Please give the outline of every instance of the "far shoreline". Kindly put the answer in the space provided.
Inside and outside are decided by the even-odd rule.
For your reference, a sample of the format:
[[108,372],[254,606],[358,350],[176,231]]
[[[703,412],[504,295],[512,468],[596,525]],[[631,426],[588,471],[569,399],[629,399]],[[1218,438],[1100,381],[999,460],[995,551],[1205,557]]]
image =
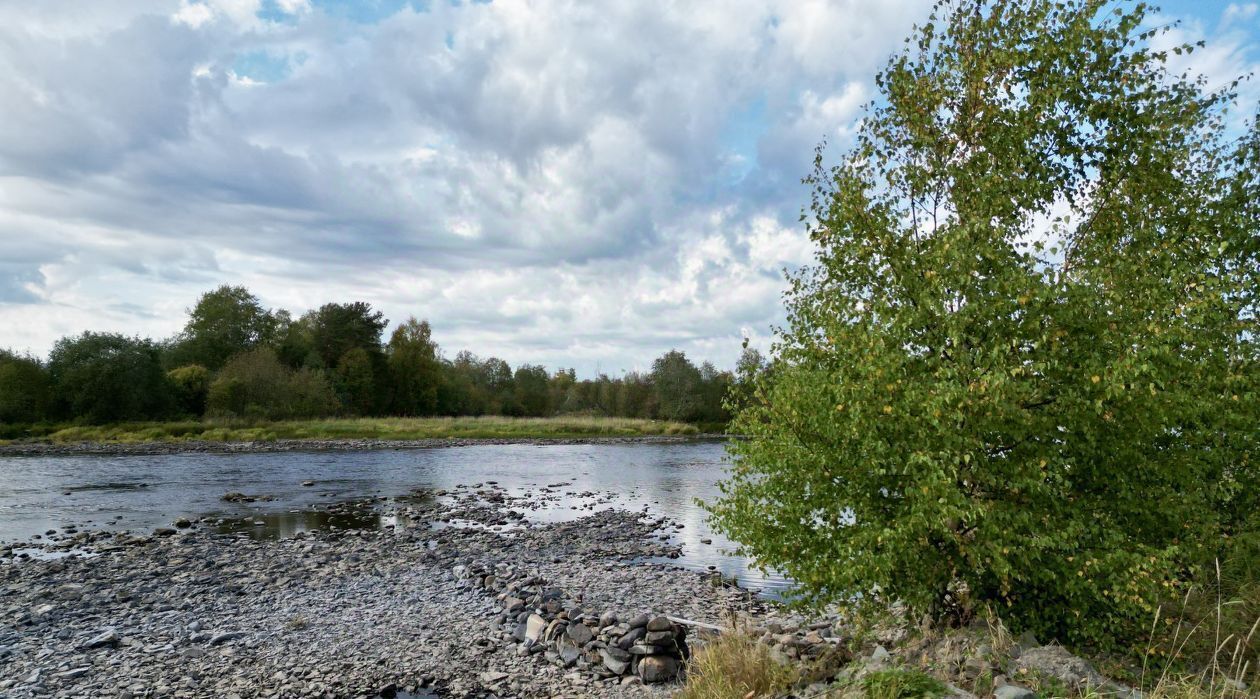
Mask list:
[[368,438],[364,439],[346,438],[323,439],[307,438],[262,440],[158,440],[127,442],[99,441],[56,442],[37,440],[0,443],[0,457],[99,456],[144,456],[190,454],[236,454],[302,452],[338,452],[427,449],[503,445],[563,446],[568,445],[670,444],[730,440],[730,435],[719,433],[696,433],[683,435],[584,436],[486,437],[441,437],[413,439]]

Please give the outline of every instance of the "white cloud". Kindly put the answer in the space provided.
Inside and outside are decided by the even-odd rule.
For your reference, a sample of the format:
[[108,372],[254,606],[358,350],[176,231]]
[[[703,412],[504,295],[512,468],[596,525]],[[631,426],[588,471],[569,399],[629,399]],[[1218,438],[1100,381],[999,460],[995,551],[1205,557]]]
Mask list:
[[172,17],[175,22],[187,25],[194,28],[197,28],[209,21],[214,17],[214,11],[209,5],[201,2],[188,2],[188,0],[181,0],[181,4],[179,8]]
[[[744,334],[760,344],[781,316],[782,269],[808,262],[813,248],[797,221],[814,145],[825,135],[840,148],[850,140],[863,103],[872,97],[871,77],[928,7],[928,0],[732,0],[663,4],[556,2],[434,3],[361,24],[306,0],[278,0],[282,21],[259,19],[259,0],[99,0],[72,12],[60,3],[0,4],[0,85],[6,126],[0,138],[0,343],[44,353],[58,336],[90,328],[167,336],[199,293],[220,283],[245,283],[269,304],[300,312],[330,300],[368,300],[393,319],[428,317],[443,346],[590,371],[641,368],[670,346],[726,364],[733,362]],[[1226,11],[1224,48],[1203,53],[1203,70],[1224,75],[1251,63],[1241,25],[1255,17],[1250,3]]]

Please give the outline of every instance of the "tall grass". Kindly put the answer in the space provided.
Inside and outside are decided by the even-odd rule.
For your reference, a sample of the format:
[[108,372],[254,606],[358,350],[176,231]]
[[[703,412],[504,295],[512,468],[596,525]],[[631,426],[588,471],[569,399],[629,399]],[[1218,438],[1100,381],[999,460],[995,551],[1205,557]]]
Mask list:
[[1153,621],[1149,640],[1142,659],[1140,684],[1153,699],[1231,699],[1260,695],[1254,686],[1260,679],[1256,665],[1260,648],[1260,616],[1256,612],[1260,599],[1260,591],[1254,580],[1226,581],[1218,561],[1215,565],[1215,584],[1187,591],[1175,615],[1165,615],[1163,609],[1158,610]]
[[623,437],[666,435],[692,435],[700,433],[695,426],[676,422],[623,418],[581,416],[540,418],[513,418],[497,416],[478,417],[400,418],[341,418],[285,421],[266,421],[214,419],[167,422],[143,422],[106,425],[69,425],[49,429],[33,439],[55,443],[93,442],[125,443],[199,441],[271,441],[283,439],[365,439],[398,440],[459,438],[544,438]]
[[799,680],[797,670],[776,660],[771,654],[769,647],[746,633],[730,630],[696,650],[687,666],[687,682],[677,695],[677,699],[749,699],[779,696],[791,688]]

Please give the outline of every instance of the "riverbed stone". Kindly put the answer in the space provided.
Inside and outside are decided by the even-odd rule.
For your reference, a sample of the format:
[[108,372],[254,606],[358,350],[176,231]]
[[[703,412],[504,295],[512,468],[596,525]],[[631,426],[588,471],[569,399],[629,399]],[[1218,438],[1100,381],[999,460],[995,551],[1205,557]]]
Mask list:
[[538,642],[542,640],[547,627],[547,621],[542,617],[536,614],[530,614],[526,622],[525,634],[525,638],[532,642]]
[[640,626],[631,629],[617,640],[616,646],[626,651],[647,635],[646,627]]
[[113,629],[107,629],[90,639],[84,644],[86,648],[93,649],[107,647],[115,647],[119,644],[121,639],[119,634]]
[[638,663],[636,672],[645,683],[658,683],[670,681],[678,674],[678,662],[674,658],[666,656],[648,656],[640,659]]
[[[648,614],[635,629],[627,623],[639,609],[667,609],[681,617],[717,622],[725,609],[746,599],[743,593],[714,588],[699,574],[640,560],[660,559],[678,547],[653,535],[660,524],[641,519],[639,513],[607,510],[569,521],[541,525],[508,513],[531,509],[529,498],[500,489],[489,499],[464,488],[440,502],[373,499],[362,504],[328,502],[318,509],[338,514],[396,514],[411,521],[513,522],[514,531],[500,534],[483,527],[431,529],[422,526],[383,530],[315,530],[298,537],[275,540],[218,534],[214,520],[176,536],[105,535],[78,540],[96,557],[0,564],[0,587],[15,592],[0,600],[0,610],[19,623],[0,639],[10,649],[3,662],[16,669],[0,696],[32,674],[64,696],[370,696],[391,685],[400,694],[436,684],[451,698],[479,692],[481,672],[507,672],[496,693],[527,698],[579,692],[591,696],[620,696],[646,690],[618,683],[637,669],[636,657],[616,645],[627,636],[631,645],[647,636]],[[36,656],[41,644],[69,631],[71,639],[92,639],[105,619],[119,623],[119,644],[107,653],[78,644],[59,655]],[[504,605],[508,596],[525,602],[512,614]],[[547,665],[548,650],[565,669]],[[551,645],[542,640],[554,623]],[[37,621],[34,610],[48,604]]]
[[1036,699],[1036,693],[1029,689],[1020,686],[1009,684],[995,688],[993,692],[994,699]]
[[567,631],[568,636],[579,646],[582,646],[594,639],[594,635],[589,627],[581,623],[569,624]]
[[606,668],[615,674],[620,675],[626,674],[629,670],[633,655],[614,646],[600,649],[599,653]]

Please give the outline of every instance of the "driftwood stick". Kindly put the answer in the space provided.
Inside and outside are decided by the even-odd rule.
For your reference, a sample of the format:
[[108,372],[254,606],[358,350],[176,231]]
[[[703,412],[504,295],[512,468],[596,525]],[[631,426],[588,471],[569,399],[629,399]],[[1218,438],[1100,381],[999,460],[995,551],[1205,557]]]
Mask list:
[[674,623],[702,628],[719,632],[725,631],[725,628],[721,626],[672,616],[665,616],[668,620]]

